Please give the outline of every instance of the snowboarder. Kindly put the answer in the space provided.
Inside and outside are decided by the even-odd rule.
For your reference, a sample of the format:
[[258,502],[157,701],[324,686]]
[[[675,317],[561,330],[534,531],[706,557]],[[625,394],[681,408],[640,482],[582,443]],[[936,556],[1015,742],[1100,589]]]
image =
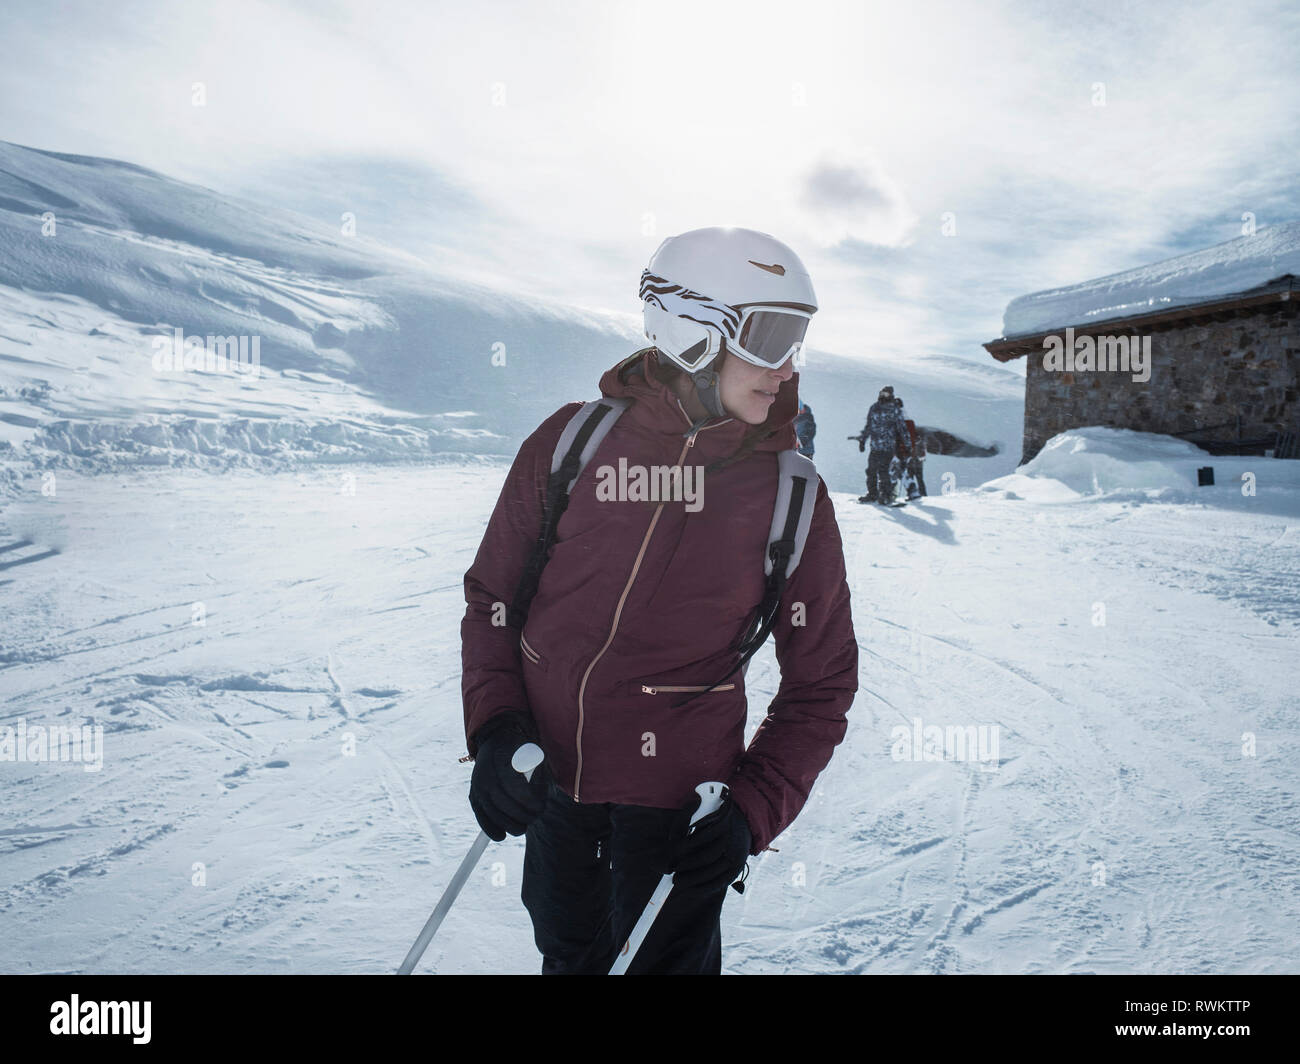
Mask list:
[[895,486],[890,475],[890,464],[898,446],[910,447],[906,429],[895,401],[893,386],[882,388],[875,403],[870,407],[864,428],[857,438],[861,452],[870,444],[870,450],[866,472],[867,488],[866,494],[859,498],[859,502],[877,502],[884,505],[892,504]]
[[[807,461],[794,454],[798,377],[792,365],[817,304],[809,276],[793,250],[770,236],[749,230],[709,228],[668,238],[653,255],[640,285],[648,346],[606,371],[599,384],[606,401],[626,404],[571,485],[549,552],[536,550],[548,501],[574,465],[551,474],[565,432],[582,406],[570,403],[549,417],[520,447],[465,583],[467,608],[462,625],[462,686],[468,751],[474,762],[469,803],[490,838],[526,834],[522,893],[546,973],[606,973],[663,873],[673,871],[674,887],[631,965],[631,973],[720,973],[720,912],[727,888],[795,817],[843,735],[857,685],[857,657],[840,535],[825,484],[813,472],[801,556],[757,638],[774,632],[782,682],[765,720],[746,748],[745,662],[754,649],[755,606],[769,546],[785,567],[788,552],[771,537],[787,466]],[[677,499],[609,498],[598,471],[624,465],[628,468],[698,468],[708,487],[695,511]],[[725,782],[724,805],[686,833],[697,784]],[[513,751],[530,738],[541,744],[546,760],[530,782],[510,767]],[[511,592],[531,587],[526,615]]]
[[924,483],[922,463],[927,452],[924,435],[919,432],[913,420],[907,418],[902,398],[896,395],[895,400],[898,407],[899,415],[903,420],[910,442],[910,450],[905,452],[901,445],[897,453],[898,458],[902,464],[901,476],[903,477],[908,501],[913,501],[927,495]]
[[811,407],[801,400],[794,423],[800,453],[810,458],[815,456],[814,442],[816,430],[816,424]]

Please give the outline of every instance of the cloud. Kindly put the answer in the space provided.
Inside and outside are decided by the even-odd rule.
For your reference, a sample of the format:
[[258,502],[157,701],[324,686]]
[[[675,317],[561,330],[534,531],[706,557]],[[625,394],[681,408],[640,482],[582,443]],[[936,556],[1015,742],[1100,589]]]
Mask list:
[[[774,233],[801,253],[822,299],[815,342],[829,349],[935,353],[986,360],[979,343],[998,334],[1005,305],[1014,296],[1125,269],[1235,236],[1245,210],[1265,224],[1296,216],[1300,145],[1294,135],[1300,89],[1300,8],[1291,0],[1238,0],[1229,13],[1210,0],[1159,8],[1115,2],[1030,4],[1016,0],[802,0],[796,12],[776,1],[534,4],[335,0],[324,6],[272,0],[226,0],[217,6],[136,0],[127,8],[82,0],[0,4],[0,129],[6,139],[54,150],[117,157],[225,191],[252,191],[265,202],[331,217],[355,209],[366,234],[393,240],[467,276],[481,274],[535,295],[634,312],[638,273],[663,237],[703,225],[738,224]],[[207,106],[191,106],[192,82],[207,83]],[[956,235],[940,236],[943,215],[956,217]]]
[[897,246],[905,243],[917,220],[897,186],[873,160],[852,158],[840,153],[818,162],[803,179],[800,202],[807,212],[807,226],[824,245],[833,245],[847,239],[888,246]]

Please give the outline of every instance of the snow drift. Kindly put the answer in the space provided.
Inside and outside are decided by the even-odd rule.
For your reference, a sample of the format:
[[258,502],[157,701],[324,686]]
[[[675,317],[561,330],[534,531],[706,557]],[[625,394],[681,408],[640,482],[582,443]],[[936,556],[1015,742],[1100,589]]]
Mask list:
[[[1300,512],[1300,462],[1250,456],[1236,457],[1212,456],[1190,442],[1170,436],[1095,426],[1069,430],[1050,439],[1036,457],[1010,475],[987,481],[979,491],[999,493],[1008,498],[1054,503],[1096,496],[1157,498],[1166,502],[1189,501],[1233,503],[1267,494]],[[1199,488],[1197,470],[1208,465],[1215,470],[1215,486]]]

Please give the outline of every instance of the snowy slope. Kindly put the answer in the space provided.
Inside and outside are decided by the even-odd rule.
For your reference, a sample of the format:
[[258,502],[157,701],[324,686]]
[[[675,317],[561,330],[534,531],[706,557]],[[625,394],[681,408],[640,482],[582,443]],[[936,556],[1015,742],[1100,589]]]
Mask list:
[[[527,433],[564,402],[596,395],[599,373],[642,345],[632,263],[627,308],[599,311],[549,304],[463,282],[407,254],[341,233],[336,226],[240,200],[114,160],[63,155],[0,143],[0,447],[10,443],[9,463],[105,470],[137,465],[293,467],[304,462],[378,460],[458,453],[510,454]],[[930,362],[910,367],[837,358],[814,349],[804,378],[826,440],[840,439],[823,453],[827,478],[851,490],[860,484],[862,461],[842,436],[859,431],[868,404],[884,380],[906,389],[915,418],[982,444],[1005,444],[998,462],[959,469],[964,485],[1010,470],[1018,453],[1023,380],[991,362]],[[180,328],[184,336],[258,336],[262,371],[254,380],[232,373],[155,371],[153,341]]]
[[[0,145],[0,498],[0,729],[72,723],[103,727],[103,767],[0,760],[0,971],[383,972],[394,970],[477,830],[467,806],[459,682],[462,582],[517,441],[564,401],[594,395],[598,373],[641,344],[634,316],[551,305],[467,284],[405,254],[125,164]],[[848,735],[803,814],[724,908],[724,964],[729,972],[1293,971],[1300,924],[1300,711],[1293,678],[1300,624],[1300,463],[1210,458],[1167,438],[1087,428],[1059,437],[1016,473],[1023,379],[992,363],[847,361],[813,349],[801,380],[819,423],[817,462],[836,494],[861,651],[861,686]],[[929,500],[898,511],[857,506],[863,458],[847,440],[882,383],[894,384],[916,421],[1001,450],[995,458],[928,460]],[[492,847],[426,957],[422,971],[536,971],[531,932],[518,898],[521,842]],[[173,331],[261,337],[261,375],[154,372],[151,340]],[[985,761],[898,759],[898,739],[916,724],[996,730],[997,750]],[[752,731],[779,681],[770,645],[748,670]],[[1216,466],[1216,488],[1192,487],[1200,464]]]
[[[174,430],[178,419],[285,419],[306,456],[345,458],[439,451],[508,451],[521,417],[537,422],[557,405],[545,393],[589,379],[627,350],[630,325],[617,315],[550,306],[457,282],[406,254],[348,237],[311,220],[216,194],[125,163],[55,154],[0,143],[0,394],[10,438],[68,452],[67,435],[45,431],[59,420],[98,424],[95,445],[107,465],[137,461],[144,446],[156,463],[213,457],[190,446]],[[257,336],[263,373],[252,381],[234,374],[156,372],[153,340],[180,328],[185,336]],[[312,427],[337,420],[358,432],[354,447],[311,447]],[[53,233],[42,233],[45,213],[53,213]],[[492,364],[494,352],[504,353],[505,366]],[[221,441],[238,452],[239,439]]]
[[[1228,477],[1185,502],[1085,498],[1067,487],[1085,465],[1055,459],[1061,502],[1024,489],[960,492],[888,512],[837,496],[861,657],[861,685],[848,734],[804,812],[723,908],[726,972],[1294,972],[1300,926],[1300,711],[1294,681],[1300,623],[1300,484],[1280,478],[1300,463],[1259,464],[1259,494],[1246,498]],[[163,471],[59,475],[57,495],[10,506],[0,519],[0,725],[97,722],[105,728],[104,765],[1,763],[0,971],[389,972],[397,966],[473,836],[458,684],[462,583],[506,466],[470,468],[355,467],[282,473]],[[533,972],[539,965],[519,895],[520,840],[490,848],[425,958],[422,972]],[[897,759],[897,733],[922,725],[998,728],[995,756],[979,761]],[[751,734],[779,680],[769,645],[749,669]]]
[[1008,305],[1003,319],[1003,336],[1016,337],[1181,306],[1242,292],[1286,275],[1300,275],[1300,220],[1261,228],[1251,235],[1145,266],[1077,284],[1018,297]]

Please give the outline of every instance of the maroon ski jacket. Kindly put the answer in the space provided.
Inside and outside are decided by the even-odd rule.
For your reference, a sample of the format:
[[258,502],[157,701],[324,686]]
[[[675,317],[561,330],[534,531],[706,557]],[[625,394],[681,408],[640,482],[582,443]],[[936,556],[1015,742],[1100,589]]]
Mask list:
[[[504,624],[504,614],[542,527],[544,494],[555,443],[581,403],[569,403],[547,419],[522,445],[505,482],[474,562],[464,577],[467,608],[462,625],[462,687],[469,754],[476,754],[475,732],[499,713],[524,710],[532,715],[555,782],[576,801],[676,808],[685,804],[701,781],[725,781],[753,834],[752,854],[760,853],[796,817],[846,729],[846,714],[856,693],[858,656],[840,536],[826,485],[819,481],[813,520],[802,559],[786,587],[773,633],[782,684],[747,749],[745,678],[740,670],[715,691],[682,701],[722,679],[738,660],[729,648],[744,632],[764,593],[764,559],[778,484],[777,451],[793,448],[798,375],[783,383],[764,426],[752,427],[733,419],[714,419],[689,438],[690,420],[674,393],[655,376],[655,354],[649,348],[602,375],[601,394],[634,399],[575,483],[522,633]],[[609,501],[608,487],[617,483],[621,458],[632,466],[705,467],[698,501],[635,500]],[[739,452],[744,456],[714,470],[706,468]]]

